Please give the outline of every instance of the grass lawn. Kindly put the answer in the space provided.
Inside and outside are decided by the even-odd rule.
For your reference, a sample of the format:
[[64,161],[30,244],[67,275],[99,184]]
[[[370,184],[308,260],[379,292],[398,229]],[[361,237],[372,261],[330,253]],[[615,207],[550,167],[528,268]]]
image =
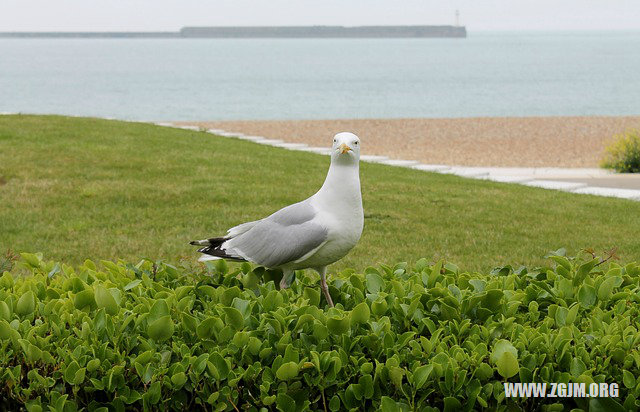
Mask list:
[[[195,250],[187,241],[220,234],[233,225],[260,218],[314,193],[323,182],[330,160],[325,156],[289,151],[199,132],[160,127],[149,124],[54,116],[0,115],[0,251],[43,252],[45,257],[76,264],[87,258],[138,260],[141,256],[173,262],[183,258],[196,259]],[[514,185],[494,183],[365,163],[360,167],[365,211],[365,229],[360,243],[336,268],[354,267],[359,270],[378,263],[445,258],[467,270],[486,270],[499,265],[541,264],[547,251],[565,247],[574,254],[584,247],[600,252],[617,246],[621,260],[636,261],[640,255],[640,202],[572,194]],[[361,136],[365,153],[367,136]]]

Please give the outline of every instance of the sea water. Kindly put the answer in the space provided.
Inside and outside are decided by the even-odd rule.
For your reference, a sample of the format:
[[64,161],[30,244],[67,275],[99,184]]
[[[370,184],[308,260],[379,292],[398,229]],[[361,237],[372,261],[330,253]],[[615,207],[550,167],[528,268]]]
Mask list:
[[602,115],[640,115],[640,32],[589,32],[473,33],[464,39],[0,39],[0,112],[48,113],[110,117],[139,120],[310,119],[355,118]]

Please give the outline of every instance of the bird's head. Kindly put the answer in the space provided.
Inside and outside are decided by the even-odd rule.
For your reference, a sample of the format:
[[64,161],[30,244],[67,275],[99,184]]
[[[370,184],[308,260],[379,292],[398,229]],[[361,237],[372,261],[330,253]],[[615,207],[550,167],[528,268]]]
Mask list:
[[341,163],[358,163],[360,156],[360,139],[355,134],[347,132],[342,132],[334,135],[331,155],[332,161],[338,161]]

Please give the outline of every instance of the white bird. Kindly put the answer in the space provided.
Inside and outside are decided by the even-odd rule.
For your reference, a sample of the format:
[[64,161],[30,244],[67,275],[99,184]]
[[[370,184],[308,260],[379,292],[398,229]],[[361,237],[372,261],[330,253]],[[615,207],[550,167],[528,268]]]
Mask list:
[[280,269],[284,272],[280,284],[281,288],[288,288],[294,280],[294,270],[311,268],[318,272],[321,278],[320,286],[329,305],[333,306],[326,280],[327,266],[344,257],[359,241],[363,228],[364,220],[359,175],[360,141],[356,135],[346,132],[335,134],[331,152],[331,163],[325,180],[320,190],[307,199],[284,208],[263,219],[244,223],[229,229],[224,237],[205,239],[191,242],[192,245],[205,246],[197,250],[204,254],[199,261],[222,259],[237,261],[248,261],[272,269]]

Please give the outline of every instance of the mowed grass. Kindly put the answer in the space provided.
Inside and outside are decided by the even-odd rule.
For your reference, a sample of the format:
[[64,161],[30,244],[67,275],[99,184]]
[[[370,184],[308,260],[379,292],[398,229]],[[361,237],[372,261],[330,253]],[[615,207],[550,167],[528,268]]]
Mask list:
[[[77,263],[88,259],[160,259],[171,262],[198,257],[187,241],[225,233],[227,228],[246,221],[262,218],[282,207],[312,195],[322,185],[329,163],[329,157],[274,148],[205,133],[160,127],[148,124],[66,117],[13,115],[0,117],[0,251],[43,252],[47,258]],[[460,178],[374,164],[362,163],[361,174],[366,226],[359,245],[344,259],[333,266],[336,270],[348,267],[363,270],[366,266],[427,258],[433,260],[444,258],[467,270],[487,270],[500,265],[541,265],[547,252],[565,246],[571,254],[590,247],[599,252],[616,247],[622,261],[637,260],[640,253],[640,203]],[[367,136],[361,136],[365,153]]]

